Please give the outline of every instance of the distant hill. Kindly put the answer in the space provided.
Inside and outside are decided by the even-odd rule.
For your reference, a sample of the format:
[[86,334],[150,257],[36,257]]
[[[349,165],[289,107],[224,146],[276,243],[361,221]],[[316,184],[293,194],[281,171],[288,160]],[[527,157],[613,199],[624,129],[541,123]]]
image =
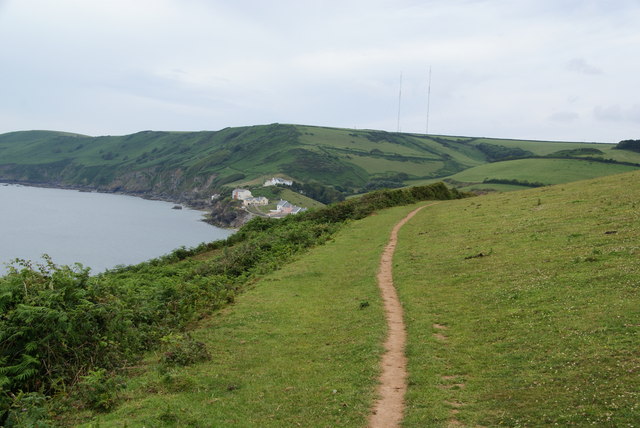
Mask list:
[[[562,177],[549,176],[549,167],[540,168],[545,173],[536,175],[537,164],[546,165],[547,157],[560,157],[572,164],[597,163],[593,177],[639,168],[640,153],[627,150],[611,150],[616,146],[604,144],[530,141],[413,134],[293,125],[273,124],[223,129],[219,131],[177,132],[145,131],[129,135],[92,137],[77,134],[49,131],[25,131],[0,135],[0,180],[69,187],[83,187],[105,191],[117,191],[180,201],[196,205],[208,200],[211,195],[231,187],[259,183],[262,179],[275,175],[288,177],[300,183],[313,183],[333,188],[345,196],[379,188],[388,188],[445,179],[454,175],[450,183],[467,188],[497,189],[504,186],[491,181],[517,180],[522,171],[522,163],[509,164],[515,159],[529,158],[527,174],[531,181],[548,184],[585,178],[580,173],[573,177],[564,166]],[[474,175],[472,170],[488,164],[501,166],[498,172],[485,171]],[[473,179],[454,176],[463,171],[469,172]]]

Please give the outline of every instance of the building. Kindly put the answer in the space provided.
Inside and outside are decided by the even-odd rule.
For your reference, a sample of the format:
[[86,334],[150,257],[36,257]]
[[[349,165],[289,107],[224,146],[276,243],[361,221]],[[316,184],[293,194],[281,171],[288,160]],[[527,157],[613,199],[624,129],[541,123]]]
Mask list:
[[259,197],[251,197],[243,200],[243,204],[245,207],[248,206],[263,206],[268,205],[269,201],[266,197],[262,196],[257,196]]
[[278,217],[282,217],[291,214],[295,214],[308,210],[305,208],[294,205],[287,201],[281,199],[278,203],[275,210],[271,210],[271,216]]
[[240,200],[244,201],[246,199],[251,198],[253,197],[252,192],[246,189],[234,189],[232,192],[232,199],[236,200]]
[[283,185],[290,186],[294,183],[293,182],[292,180],[288,180],[281,178],[277,177],[273,177],[272,179],[266,180],[263,186],[265,187],[270,186],[279,185],[277,184]]

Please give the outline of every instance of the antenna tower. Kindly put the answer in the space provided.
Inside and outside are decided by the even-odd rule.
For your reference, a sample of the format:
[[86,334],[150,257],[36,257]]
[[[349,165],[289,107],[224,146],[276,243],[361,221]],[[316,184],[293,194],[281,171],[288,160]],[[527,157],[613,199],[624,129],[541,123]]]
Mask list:
[[426,126],[426,134],[430,133],[429,132],[429,121],[430,103],[431,83],[431,67],[430,65],[429,71],[428,88],[427,101],[427,105]]
[[403,76],[401,71],[400,76],[399,96],[398,99],[398,108],[397,127],[397,132],[400,132],[400,118],[401,106],[402,86],[402,78]]

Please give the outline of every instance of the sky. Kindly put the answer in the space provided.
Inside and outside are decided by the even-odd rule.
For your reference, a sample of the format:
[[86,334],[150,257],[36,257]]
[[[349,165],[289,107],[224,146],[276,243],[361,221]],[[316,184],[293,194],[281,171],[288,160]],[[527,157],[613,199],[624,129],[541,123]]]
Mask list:
[[611,142],[640,137],[640,0],[224,0],[0,0],[0,133],[22,130],[47,129],[93,135],[122,135],[145,130],[199,131],[237,126],[283,123],[449,135],[550,140]]

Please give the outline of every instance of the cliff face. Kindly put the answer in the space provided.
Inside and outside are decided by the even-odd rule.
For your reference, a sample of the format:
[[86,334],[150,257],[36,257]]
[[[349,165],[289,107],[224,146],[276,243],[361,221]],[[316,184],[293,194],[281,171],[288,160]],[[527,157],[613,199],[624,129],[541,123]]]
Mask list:
[[206,221],[216,226],[237,228],[240,227],[253,217],[253,214],[240,209],[240,204],[236,201],[221,200],[223,201],[217,201],[212,205],[210,218]]
[[78,166],[68,162],[53,164],[23,165],[10,164],[6,165],[0,165],[0,181],[13,182],[46,187],[55,187],[75,189],[88,189],[101,191],[127,194],[182,203],[197,208],[208,207],[211,195],[215,193],[218,188],[214,181],[217,175],[213,174],[192,177],[186,176],[183,168],[165,170],[155,167],[134,171],[112,170],[107,168],[89,167]]

